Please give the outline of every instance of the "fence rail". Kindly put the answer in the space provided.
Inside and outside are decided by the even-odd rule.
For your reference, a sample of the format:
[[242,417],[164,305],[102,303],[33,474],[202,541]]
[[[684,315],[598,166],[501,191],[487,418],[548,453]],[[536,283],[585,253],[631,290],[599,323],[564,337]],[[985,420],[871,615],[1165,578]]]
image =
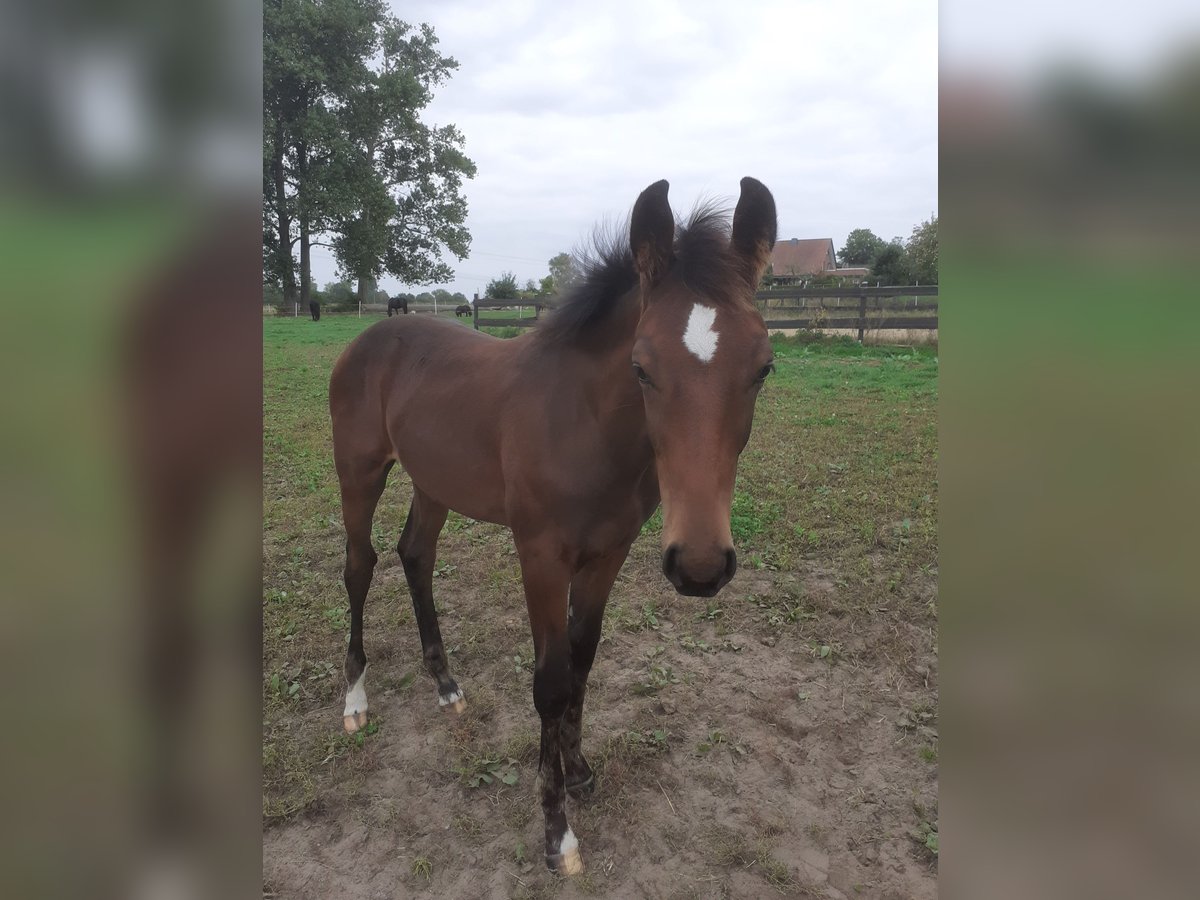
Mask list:
[[[755,298],[769,329],[838,329],[857,330],[860,342],[867,330],[893,329],[938,330],[938,300],[938,285],[917,286],[833,287],[786,287],[756,292]],[[524,303],[512,300],[477,297],[473,303],[473,325],[478,330],[481,323],[486,327],[531,327],[537,323],[543,310],[554,309],[553,300]],[[533,306],[533,318],[480,319],[480,309],[504,309],[514,306]],[[772,301],[793,301],[773,306]],[[794,313],[793,317],[781,317],[788,313]],[[911,312],[911,315],[897,315],[903,312]]]
[[[840,329],[856,331],[861,342],[866,331],[887,329],[938,330],[938,285],[916,286],[836,287],[784,287],[756,292],[755,300],[769,329]],[[554,309],[554,299],[518,300],[476,297],[471,303],[473,326],[526,328],[536,325],[544,311]],[[501,310],[515,308],[533,308],[533,317],[480,318],[480,310]],[[384,312],[387,307],[379,304],[362,304],[362,312]],[[410,304],[411,312],[433,312],[433,306]],[[438,312],[451,312],[453,307],[440,307]]]
[[543,310],[552,308],[552,303],[543,301],[523,302],[519,300],[488,298],[480,298],[476,295],[472,302],[473,314],[473,327],[478,331],[480,327],[479,309],[505,309],[531,307],[535,310],[533,317],[483,319],[484,327],[512,327],[521,328],[534,326],[540,318]]
[[[938,330],[938,301],[925,299],[938,296],[938,285],[919,286],[833,287],[785,287],[757,292],[755,297],[768,329],[839,329],[856,330],[858,341],[862,341],[867,330],[897,329]],[[800,302],[772,306],[772,300]],[[898,315],[894,313],[911,310],[913,315]],[[795,313],[795,318],[783,318],[788,313]],[[852,301],[843,305],[842,300]]]
[[918,285],[914,286],[855,286],[803,287],[788,286],[759,291],[755,299],[778,298],[795,298],[812,297],[835,298],[858,297],[877,298],[938,296],[938,285]]

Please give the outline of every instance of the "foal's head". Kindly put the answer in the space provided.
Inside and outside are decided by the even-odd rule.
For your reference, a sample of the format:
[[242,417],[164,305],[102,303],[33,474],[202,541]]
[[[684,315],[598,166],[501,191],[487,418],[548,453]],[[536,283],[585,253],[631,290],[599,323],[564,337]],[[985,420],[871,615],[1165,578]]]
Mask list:
[[680,594],[712,597],[733,577],[737,565],[729,525],[737,460],[750,435],[756,397],[772,367],[772,352],[764,322],[752,302],[755,291],[776,239],[776,209],[771,193],[756,179],[743,178],[730,236],[719,217],[699,212],[676,239],[675,221],[667,200],[668,182],[659,181],[640,194],[631,216],[630,239],[641,292],[642,310],[632,354],[633,370],[642,386],[649,435],[655,455],[663,509],[663,572]]

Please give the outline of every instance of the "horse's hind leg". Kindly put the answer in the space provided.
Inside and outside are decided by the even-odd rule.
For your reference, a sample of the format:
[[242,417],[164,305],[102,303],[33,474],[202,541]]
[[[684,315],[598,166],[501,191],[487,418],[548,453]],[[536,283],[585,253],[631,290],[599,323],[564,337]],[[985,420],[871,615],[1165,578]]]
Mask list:
[[344,728],[349,733],[355,733],[366,725],[368,707],[365,686],[366,656],[362,645],[363,612],[377,557],[371,543],[371,529],[374,512],[385,485],[388,472],[394,463],[387,461],[374,466],[339,466],[343,518],[347,536],[344,580],[349,600],[351,619],[351,630],[344,670],[348,687],[344,711]]
[[456,712],[462,712],[466,705],[463,693],[450,675],[432,595],[432,583],[435,564],[437,540],[447,518],[448,508],[437,503],[414,486],[414,494],[409,516],[397,546],[411,594],[422,645],[426,668],[437,682],[440,706],[450,708]]

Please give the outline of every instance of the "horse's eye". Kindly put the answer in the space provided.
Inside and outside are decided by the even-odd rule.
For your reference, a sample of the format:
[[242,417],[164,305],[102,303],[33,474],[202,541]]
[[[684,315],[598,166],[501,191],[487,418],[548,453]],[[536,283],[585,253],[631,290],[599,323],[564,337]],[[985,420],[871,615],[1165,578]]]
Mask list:
[[633,367],[636,376],[641,383],[645,385],[649,385],[652,383],[649,377],[643,368],[638,364],[634,362]]
[[761,383],[771,374],[776,370],[773,362],[764,366],[759,372],[756,378],[756,382]]

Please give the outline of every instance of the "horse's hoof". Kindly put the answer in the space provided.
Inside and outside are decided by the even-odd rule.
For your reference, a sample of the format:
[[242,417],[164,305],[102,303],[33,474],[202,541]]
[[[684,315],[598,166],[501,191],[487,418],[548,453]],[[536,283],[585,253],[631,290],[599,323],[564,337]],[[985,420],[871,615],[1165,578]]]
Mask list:
[[589,773],[587,777],[581,781],[573,783],[566,784],[566,790],[574,799],[582,799],[593,794],[595,790],[595,779],[593,773]]
[[367,720],[368,701],[365,689],[365,667],[347,691],[343,713],[343,722],[346,733],[353,734],[365,727]]
[[465,696],[461,690],[457,690],[446,696],[439,696],[439,706],[443,708],[447,708],[457,714],[461,714],[466,708]]
[[546,862],[548,869],[553,873],[564,876],[573,876],[581,874],[584,868],[580,854],[577,848],[571,848],[566,852],[556,855],[547,855]]
[[583,872],[583,863],[578,849],[579,845],[571,829],[568,827],[560,842],[557,854],[547,853],[546,858],[546,863],[550,871],[560,875],[569,876],[577,875]]

